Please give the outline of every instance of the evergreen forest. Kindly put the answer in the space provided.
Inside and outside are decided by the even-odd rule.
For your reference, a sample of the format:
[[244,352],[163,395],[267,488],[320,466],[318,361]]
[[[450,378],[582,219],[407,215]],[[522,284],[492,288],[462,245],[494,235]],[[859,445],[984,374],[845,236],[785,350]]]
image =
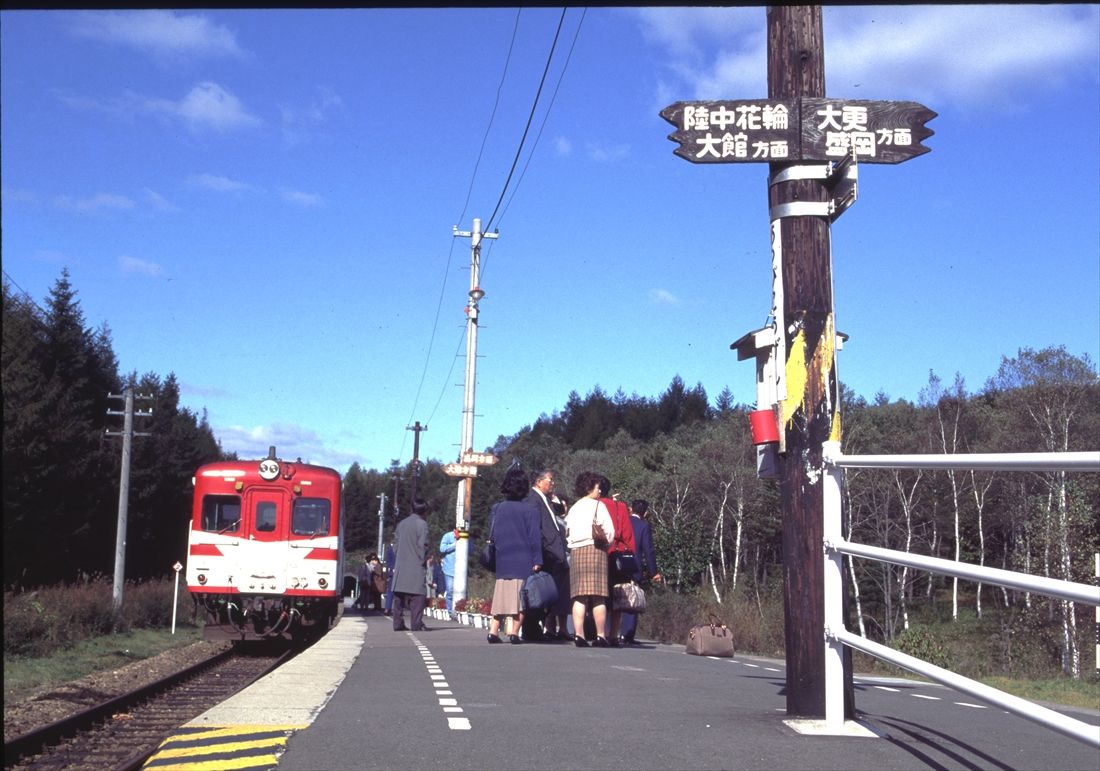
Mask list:
[[[162,577],[184,553],[193,472],[200,464],[225,457],[204,416],[180,407],[176,374],[119,374],[107,325],[89,329],[66,271],[62,273],[42,307],[4,282],[3,293],[3,468],[5,587],[11,590],[112,572],[122,439],[104,433],[121,428],[121,418],[107,415],[122,403],[107,399],[131,382],[138,393],[153,395],[153,415],[135,425],[152,436],[135,440],[130,491],[127,578]],[[485,448],[501,458],[497,465],[483,468],[473,487],[471,530],[477,544],[505,468],[514,463],[556,471],[558,493],[573,500],[572,480],[586,468],[605,473],[625,500],[647,499],[660,569],[672,591],[707,594],[720,604],[730,593],[770,591],[782,579],[780,499],[777,480],[759,479],[747,418],[752,406],[735,403],[728,388],[712,399],[700,385],[689,387],[678,376],[657,397],[607,393],[597,385],[586,395],[571,392],[564,406]],[[852,541],[1087,583],[1093,582],[1093,556],[1100,548],[1100,475],[1081,473],[864,470],[848,471],[845,488],[846,536]],[[848,454],[1082,451],[1100,449],[1100,382],[1094,362],[1059,347],[1018,349],[975,391],[957,376],[947,382],[931,371],[915,403],[878,394],[869,400],[841,387],[844,451]],[[1064,672],[1079,678],[1092,630],[1091,610],[1018,592],[985,587],[866,560],[845,560],[851,581],[852,630],[886,642],[906,633],[914,610],[934,606],[956,619],[964,608],[980,617],[994,609],[1014,619],[1004,635],[1041,628]],[[431,504],[430,529],[434,544],[454,523],[456,480],[443,474],[443,459],[381,469],[343,468],[347,552],[366,553],[377,549],[381,509],[384,542],[409,503],[412,486]]]

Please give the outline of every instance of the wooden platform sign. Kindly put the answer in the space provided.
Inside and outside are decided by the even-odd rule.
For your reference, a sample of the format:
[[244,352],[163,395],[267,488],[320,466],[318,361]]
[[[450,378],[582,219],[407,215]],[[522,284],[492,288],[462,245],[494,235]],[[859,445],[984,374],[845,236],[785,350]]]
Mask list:
[[858,163],[897,164],[926,153],[931,149],[920,144],[935,133],[924,124],[938,114],[919,103],[906,101],[848,100],[802,97],[790,99],[727,100],[676,102],[662,110],[660,115],[677,128],[668,139],[680,143],[673,153],[694,163],[781,163],[787,161],[837,161],[849,155],[854,146]]

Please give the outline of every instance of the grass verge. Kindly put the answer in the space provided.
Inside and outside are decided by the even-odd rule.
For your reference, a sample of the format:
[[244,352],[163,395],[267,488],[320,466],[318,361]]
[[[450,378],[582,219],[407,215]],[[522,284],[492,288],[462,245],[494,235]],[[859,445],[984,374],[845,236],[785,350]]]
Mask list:
[[175,636],[168,630],[137,629],[129,632],[92,638],[78,642],[68,648],[43,657],[4,656],[4,703],[20,701],[45,692],[63,683],[78,679],[99,671],[114,669],[127,664],[154,656],[166,650],[189,645],[202,639],[202,628],[190,626],[177,627]]

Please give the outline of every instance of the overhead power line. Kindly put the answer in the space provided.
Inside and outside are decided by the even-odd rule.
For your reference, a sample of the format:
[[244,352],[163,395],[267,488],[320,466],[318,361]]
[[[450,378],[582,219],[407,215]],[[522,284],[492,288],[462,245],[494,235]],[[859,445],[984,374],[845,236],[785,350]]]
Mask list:
[[485,232],[491,231],[494,221],[502,203],[522,152],[524,144],[536,111],[541,93],[551,64],[567,9],[563,8],[539,86],[537,90],[527,122],[508,175],[506,179],[496,206],[485,227]]

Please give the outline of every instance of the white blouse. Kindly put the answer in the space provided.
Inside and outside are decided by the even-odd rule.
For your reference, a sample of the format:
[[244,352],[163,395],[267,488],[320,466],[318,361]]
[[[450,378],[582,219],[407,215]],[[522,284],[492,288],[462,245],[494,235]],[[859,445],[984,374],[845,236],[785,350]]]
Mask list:
[[607,508],[600,500],[584,497],[575,502],[571,507],[565,518],[567,533],[567,545],[570,550],[593,544],[592,533],[592,524],[594,520],[601,525],[609,541],[613,541],[615,536],[614,524]]

